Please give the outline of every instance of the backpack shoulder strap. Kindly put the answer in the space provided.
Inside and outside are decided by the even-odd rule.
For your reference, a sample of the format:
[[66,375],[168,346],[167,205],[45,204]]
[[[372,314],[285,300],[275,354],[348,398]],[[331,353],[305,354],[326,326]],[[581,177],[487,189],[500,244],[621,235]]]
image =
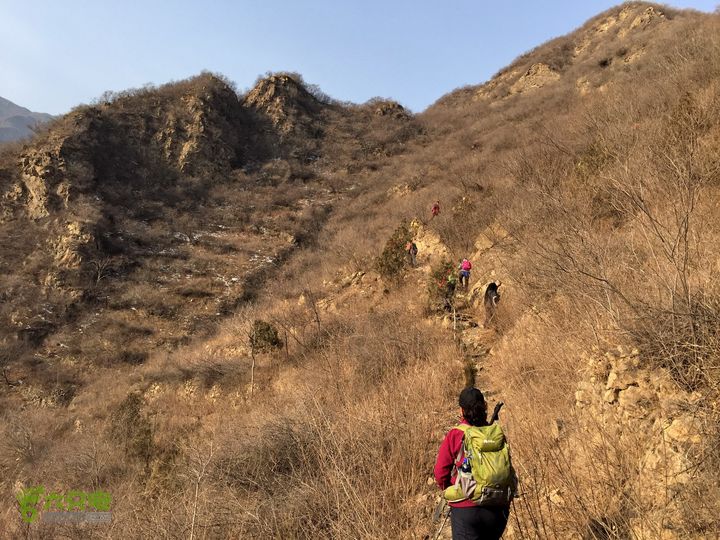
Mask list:
[[455,471],[459,463],[461,463],[463,459],[464,453],[464,446],[465,448],[464,439],[464,434],[471,426],[467,424],[458,424],[452,429],[459,429],[463,434],[463,443],[460,447],[457,455],[455,459],[455,465],[452,469]]

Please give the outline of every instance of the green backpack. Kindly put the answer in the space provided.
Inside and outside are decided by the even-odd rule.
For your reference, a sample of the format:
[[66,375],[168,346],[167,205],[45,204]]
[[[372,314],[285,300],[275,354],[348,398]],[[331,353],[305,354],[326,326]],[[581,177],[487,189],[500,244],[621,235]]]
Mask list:
[[456,428],[464,432],[463,445],[455,461],[459,464],[454,485],[444,490],[444,498],[450,502],[469,500],[480,506],[505,506],[509,505],[516,491],[517,481],[510,457],[509,449],[500,425],[496,422],[488,426],[479,427],[460,424]]

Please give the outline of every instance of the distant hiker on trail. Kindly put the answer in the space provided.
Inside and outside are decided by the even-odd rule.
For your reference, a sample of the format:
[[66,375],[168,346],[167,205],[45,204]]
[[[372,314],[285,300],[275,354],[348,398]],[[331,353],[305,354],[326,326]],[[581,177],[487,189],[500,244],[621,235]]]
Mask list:
[[431,209],[431,220],[440,214],[440,203],[438,199],[432,206]]
[[453,299],[455,292],[457,284],[457,278],[455,272],[451,270],[446,279],[446,282],[444,298],[444,309],[447,311],[452,311],[453,307]]
[[517,487],[517,479],[511,463],[509,449],[502,430],[496,420],[502,403],[498,403],[491,419],[487,420],[487,406],[482,392],[478,388],[469,387],[460,392],[459,401],[461,416],[460,423],[447,433],[440,447],[434,469],[434,477],[450,507],[450,517],[453,540],[495,540],[501,538],[508,520],[511,502]]
[[472,269],[472,265],[470,261],[466,258],[461,260],[458,268],[459,272],[460,283],[466,291],[468,289],[471,269]]
[[501,281],[493,281],[487,285],[484,296],[485,318],[484,327],[488,329],[494,320],[497,310],[497,306],[500,300],[499,288],[502,284]]
[[406,252],[408,255],[408,260],[411,266],[412,267],[416,267],[416,259],[418,251],[417,245],[412,241],[408,241],[405,247]]

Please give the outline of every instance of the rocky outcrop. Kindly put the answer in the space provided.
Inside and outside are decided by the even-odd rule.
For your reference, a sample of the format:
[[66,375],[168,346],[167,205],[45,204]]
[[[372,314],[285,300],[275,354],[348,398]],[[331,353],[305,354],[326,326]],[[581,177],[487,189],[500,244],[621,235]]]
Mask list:
[[586,95],[590,93],[592,88],[591,84],[587,77],[580,77],[576,82],[576,88],[579,94],[582,96]]
[[620,13],[625,15],[624,19],[628,19],[633,15],[635,15],[629,25],[619,31],[619,37],[623,37],[632,32],[646,29],[656,22],[666,19],[665,14],[658,8],[653,6],[649,6],[641,12],[636,14],[636,13],[629,10],[624,10]]
[[627,5],[619,11],[610,13],[588,29],[582,34],[574,51],[575,57],[587,54],[593,51],[602,43],[607,43],[608,39],[615,39],[615,36],[607,37],[611,32],[615,32],[617,37],[621,40],[632,33],[643,30],[660,21],[666,20],[666,16],[657,6]]
[[27,147],[19,157],[20,183],[12,192],[14,198],[21,199],[26,203],[29,216],[35,219],[48,216],[51,212],[66,208],[73,197],[77,194],[88,189],[95,178],[95,170],[92,155],[99,144],[96,135],[101,129],[102,120],[97,111],[75,112],[65,119],[61,126],[51,132],[42,143]]
[[243,101],[243,105],[268,120],[271,124],[283,138],[293,133],[301,134],[311,132],[315,121],[322,108],[322,104],[311,94],[307,91],[303,85],[290,75],[278,74],[263,79],[249,92]]
[[519,72],[516,70],[509,70],[498,75],[491,80],[479,87],[476,92],[474,92],[472,100],[476,101],[481,100],[491,100],[502,96],[501,91],[507,87],[517,76]]
[[237,96],[227,84],[211,76],[202,76],[186,86],[185,92],[157,91],[156,96],[150,93],[125,96],[105,104],[80,109],[63,118],[44,138],[28,146],[19,157],[20,183],[9,191],[11,198],[24,200],[30,217],[37,219],[66,208],[78,194],[90,191],[95,184],[100,191],[111,190],[113,182],[124,183],[131,181],[141,186],[163,181],[156,172],[153,179],[142,176],[150,171],[166,171],[165,177],[172,172],[209,178],[218,173],[227,172],[242,161],[242,150],[246,119]]
[[[682,496],[691,490],[699,472],[698,462],[708,430],[708,420],[703,412],[703,395],[681,390],[665,369],[651,369],[645,366],[639,350],[627,351],[620,349],[602,354],[593,354],[586,357],[585,377],[578,385],[575,397],[576,409],[581,432],[570,438],[568,444],[577,444],[581,438],[586,447],[607,453],[622,451],[628,472],[632,472],[633,477],[624,478],[621,483],[630,486],[642,485],[644,489],[612,493],[608,504],[621,511],[628,498],[632,500],[637,514],[642,517],[642,521],[629,518],[632,538],[680,538],[679,527],[683,520],[684,505],[689,504]],[[658,524],[658,530],[647,531],[647,522]],[[580,458],[577,467],[592,467]]]
[[560,78],[560,74],[555,71],[549,66],[543,63],[538,63],[532,65],[510,88],[510,94],[517,94],[522,93],[543,87],[556,81]]
[[149,134],[152,142],[160,148],[164,159],[180,172],[197,175],[225,170],[238,163],[241,159],[242,136],[245,120],[238,98],[234,91],[221,81],[210,80],[197,91],[185,94],[169,106],[158,127]]
[[391,117],[397,119],[406,119],[410,118],[410,114],[408,112],[403,106],[396,102],[391,100],[382,100],[373,104],[374,113],[376,116]]
[[612,13],[598,22],[589,29],[582,38],[579,43],[575,48],[574,55],[578,56],[587,51],[594,42],[596,38],[604,39],[604,34],[606,34],[619,23],[627,19],[631,9],[627,7],[616,13]]
[[414,240],[418,248],[418,259],[422,261],[425,266],[423,268],[429,272],[432,266],[444,260],[450,260],[450,252],[437,233],[424,225],[419,220],[413,220],[410,225]]

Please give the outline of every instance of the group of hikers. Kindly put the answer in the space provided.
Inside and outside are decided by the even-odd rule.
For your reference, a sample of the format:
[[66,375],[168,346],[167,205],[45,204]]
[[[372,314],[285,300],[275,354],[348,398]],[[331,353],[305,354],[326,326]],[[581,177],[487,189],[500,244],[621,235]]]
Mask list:
[[[494,413],[488,418],[486,401],[481,391],[474,387],[467,387],[459,395],[460,422],[446,434],[439,449],[434,470],[435,480],[450,508],[441,525],[441,530],[449,515],[453,540],[495,540],[501,538],[508,520],[511,502],[517,491],[517,477],[511,463],[509,449],[502,430],[498,423],[498,418],[501,402],[496,405]],[[462,258],[457,266],[451,265],[445,278],[438,284],[441,289],[445,310],[453,310],[454,298],[458,285],[468,292],[473,264],[468,258]],[[500,297],[499,289],[502,284],[498,279],[486,285],[483,300],[485,312],[484,327],[489,328],[494,322]],[[412,239],[405,246],[408,263],[413,268],[417,266],[418,247]],[[440,202],[436,201],[431,208],[430,221],[440,214]]]
[[[444,309],[452,312],[454,299],[458,284],[466,291],[468,291],[471,276],[472,264],[468,258],[462,258],[456,268],[450,268],[449,273],[440,281],[439,286],[442,290]],[[492,281],[486,286],[483,299],[485,313],[484,328],[490,328],[494,322],[500,297],[499,288],[502,284],[501,281]],[[412,239],[406,243],[405,248],[408,264],[414,269],[417,265],[418,246]],[[440,203],[438,199],[431,207],[431,220],[440,214]]]

